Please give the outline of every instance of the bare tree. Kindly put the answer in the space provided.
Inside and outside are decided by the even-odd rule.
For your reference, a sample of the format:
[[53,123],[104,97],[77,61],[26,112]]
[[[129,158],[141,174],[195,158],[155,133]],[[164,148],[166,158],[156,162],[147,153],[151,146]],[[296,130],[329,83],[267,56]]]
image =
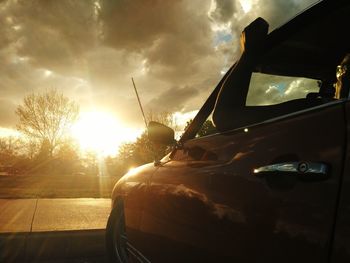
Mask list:
[[19,118],[19,122],[17,126],[18,130],[32,139],[39,141],[42,145],[44,143],[49,145],[49,153],[51,156],[57,147],[63,142],[68,130],[77,119],[79,112],[79,108],[77,104],[66,97],[55,89],[52,89],[40,94],[36,93],[33,93],[25,97],[22,104],[17,107],[16,113]]

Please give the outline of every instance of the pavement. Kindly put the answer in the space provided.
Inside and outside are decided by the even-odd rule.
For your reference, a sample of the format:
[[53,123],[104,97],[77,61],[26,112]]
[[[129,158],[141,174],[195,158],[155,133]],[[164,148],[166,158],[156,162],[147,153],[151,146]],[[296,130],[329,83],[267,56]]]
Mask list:
[[[106,254],[105,247],[105,229],[110,211],[111,203],[111,199],[80,198],[76,199],[72,198],[64,199],[0,199],[0,262],[61,262],[93,262],[104,262]],[[86,258],[86,260],[80,261],[75,261],[79,258]],[[98,261],[89,261],[88,258],[94,258]],[[98,259],[104,259],[100,261]]]

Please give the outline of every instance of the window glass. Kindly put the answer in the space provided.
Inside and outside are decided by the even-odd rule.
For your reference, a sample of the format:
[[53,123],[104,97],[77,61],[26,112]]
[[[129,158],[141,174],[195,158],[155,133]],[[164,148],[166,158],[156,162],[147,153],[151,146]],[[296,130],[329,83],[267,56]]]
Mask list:
[[210,114],[206,121],[203,123],[201,127],[197,133],[195,137],[197,138],[206,136],[217,133],[218,132],[213,122],[212,118],[212,114]]
[[211,117],[204,122],[201,128],[196,135],[197,138],[200,137],[206,136],[217,133],[218,132],[211,118]]
[[291,77],[258,73],[253,73],[250,82],[246,104],[248,106],[253,106],[272,105],[296,99],[306,98],[307,94],[312,93],[317,93],[319,90],[319,81],[314,79],[310,79],[298,77]]

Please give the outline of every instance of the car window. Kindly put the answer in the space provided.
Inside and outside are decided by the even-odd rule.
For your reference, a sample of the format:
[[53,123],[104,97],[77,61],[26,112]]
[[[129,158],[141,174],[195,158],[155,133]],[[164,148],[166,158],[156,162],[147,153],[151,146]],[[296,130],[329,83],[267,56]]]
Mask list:
[[317,93],[319,90],[319,85],[322,83],[318,80],[299,77],[282,76],[259,73],[254,72],[251,78],[246,102],[246,106],[264,106],[277,104],[297,99],[306,98],[308,94],[313,93]]
[[218,132],[212,120],[212,113],[202,125],[198,132],[197,133],[195,137],[197,138],[206,136],[214,134]]

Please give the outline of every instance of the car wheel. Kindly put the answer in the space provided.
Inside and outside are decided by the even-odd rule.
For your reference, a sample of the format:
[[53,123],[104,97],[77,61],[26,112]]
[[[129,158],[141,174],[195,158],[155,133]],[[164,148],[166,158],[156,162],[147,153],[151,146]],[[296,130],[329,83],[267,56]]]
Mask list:
[[108,255],[111,262],[126,263],[133,262],[129,258],[127,250],[127,243],[125,227],[125,217],[124,213],[123,200],[117,200],[116,206],[112,210],[108,219],[106,230],[106,246]]

